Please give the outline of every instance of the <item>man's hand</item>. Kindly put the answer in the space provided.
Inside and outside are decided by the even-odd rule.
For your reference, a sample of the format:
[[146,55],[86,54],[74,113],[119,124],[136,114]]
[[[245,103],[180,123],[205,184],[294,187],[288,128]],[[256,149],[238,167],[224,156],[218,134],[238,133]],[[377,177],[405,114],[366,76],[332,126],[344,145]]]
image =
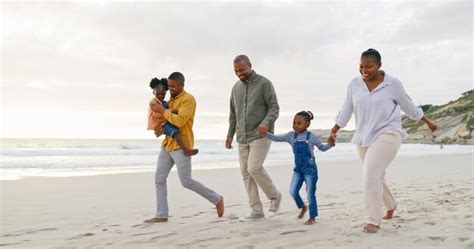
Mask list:
[[150,103],[150,107],[153,112],[157,112],[163,114],[165,110],[166,110],[158,99],[155,100],[157,101],[153,101]]
[[260,124],[257,128],[257,133],[262,136],[266,136],[268,131],[268,127],[264,124]]
[[225,147],[228,149],[233,149],[232,144],[233,139],[231,138],[227,138],[225,142]]

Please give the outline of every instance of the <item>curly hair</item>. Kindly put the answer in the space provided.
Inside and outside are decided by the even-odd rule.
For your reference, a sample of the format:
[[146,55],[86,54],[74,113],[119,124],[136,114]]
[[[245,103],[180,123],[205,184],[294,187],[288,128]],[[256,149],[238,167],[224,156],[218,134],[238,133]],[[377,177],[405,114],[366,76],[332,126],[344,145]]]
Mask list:
[[159,86],[161,86],[166,90],[168,90],[168,85],[167,80],[166,78],[162,78],[161,80],[155,77],[156,78],[152,78],[149,84],[150,88],[154,89]]
[[310,121],[314,119],[314,116],[312,112],[310,111],[301,111],[296,114],[298,116],[299,116],[303,117],[306,121],[310,122],[312,122]]

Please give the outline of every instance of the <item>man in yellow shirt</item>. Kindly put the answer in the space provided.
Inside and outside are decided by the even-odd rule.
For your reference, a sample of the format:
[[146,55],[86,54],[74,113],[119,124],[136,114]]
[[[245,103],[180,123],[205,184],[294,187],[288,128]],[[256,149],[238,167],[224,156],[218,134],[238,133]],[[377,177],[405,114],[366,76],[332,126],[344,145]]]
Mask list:
[[[150,223],[167,222],[168,218],[167,185],[166,180],[169,173],[175,163],[181,183],[185,187],[197,193],[215,205],[217,211],[218,217],[222,217],[224,210],[224,206],[223,197],[214,191],[206,187],[202,184],[191,177],[191,157],[184,155],[183,151],[172,137],[166,136],[162,144],[162,148],[159,155],[155,177],[156,196],[157,206],[156,216],[143,222]],[[178,127],[185,144],[190,148],[194,146],[194,135],[192,130],[194,119],[196,106],[196,102],[193,96],[184,90],[184,85],[185,79],[183,74],[179,72],[174,72],[168,78],[168,86],[171,96],[169,103],[170,108],[166,109],[161,105],[156,105],[152,106],[152,111],[162,113],[166,120],[170,123]],[[177,114],[173,114],[172,110],[177,110]]]

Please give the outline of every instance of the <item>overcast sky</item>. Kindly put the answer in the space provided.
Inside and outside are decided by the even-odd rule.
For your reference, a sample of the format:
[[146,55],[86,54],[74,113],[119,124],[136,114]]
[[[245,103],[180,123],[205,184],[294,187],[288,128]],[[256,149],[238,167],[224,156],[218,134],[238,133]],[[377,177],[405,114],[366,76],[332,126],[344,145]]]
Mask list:
[[361,52],[371,47],[381,51],[383,68],[387,73],[399,78],[416,104],[443,104],[460,96],[462,92],[473,88],[472,67],[472,1],[321,1],[307,2],[289,1],[277,3],[268,2],[198,3],[133,2],[125,3],[104,2],[34,3],[1,2],[1,81],[2,137],[127,138],[153,138],[152,133],[145,131],[147,104],[152,95],[148,83],[152,77],[167,77],[172,71],[181,71],[186,77],[185,89],[196,97],[197,107],[195,134],[197,138],[224,139],[226,135],[230,89],[238,78],[234,75],[232,61],[237,54],[247,54],[252,61],[254,70],[270,79],[274,84],[280,104],[281,114],[277,124],[277,133],[288,131],[291,127],[292,116],[300,110],[311,110],[317,115],[310,128],[330,128],[344,98],[348,82],[359,75],[358,65]]

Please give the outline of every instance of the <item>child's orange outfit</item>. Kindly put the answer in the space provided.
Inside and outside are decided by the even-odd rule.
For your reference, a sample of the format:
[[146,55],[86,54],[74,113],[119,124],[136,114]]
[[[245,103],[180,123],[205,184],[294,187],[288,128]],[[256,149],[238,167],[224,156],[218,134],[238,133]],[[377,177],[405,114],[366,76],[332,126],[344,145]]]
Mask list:
[[148,108],[148,125],[147,130],[155,130],[159,127],[161,127],[166,123],[166,119],[164,118],[163,114],[157,112],[153,112],[151,109],[151,106],[152,104],[161,103],[157,98],[152,98],[154,99],[150,100],[150,104]]

